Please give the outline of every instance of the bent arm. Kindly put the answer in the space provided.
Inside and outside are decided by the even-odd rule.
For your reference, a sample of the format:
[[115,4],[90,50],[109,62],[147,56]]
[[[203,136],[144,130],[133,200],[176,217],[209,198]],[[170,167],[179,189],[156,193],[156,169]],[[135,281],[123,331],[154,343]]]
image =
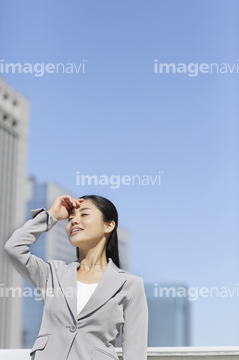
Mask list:
[[123,335],[122,344],[123,356],[123,360],[130,360],[134,359],[141,360],[147,360],[147,352],[148,330],[148,308],[147,301],[144,288],[143,278],[140,277],[139,281],[128,304],[126,306],[124,314],[125,314],[125,320],[122,333]]
[[33,218],[29,220],[20,228],[16,230],[4,246],[4,250],[15,269],[31,284],[36,288],[45,289],[46,281],[48,277],[50,265],[42,260],[42,259],[30,253],[29,250],[30,246],[36,242],[42,233],[48,231],[56,224],[57,220],[43,208],[31,211]]

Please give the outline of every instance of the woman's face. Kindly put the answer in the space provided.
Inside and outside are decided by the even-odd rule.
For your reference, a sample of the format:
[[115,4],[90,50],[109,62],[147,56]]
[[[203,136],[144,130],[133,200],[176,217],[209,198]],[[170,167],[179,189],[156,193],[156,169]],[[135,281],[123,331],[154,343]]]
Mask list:
[[81,205],[78,209],[73,208],[68,220],[66,231],[71,244],[77,247],[85,246],[87,241],[91,243],[91,246],[96,245],[105,235],[107,231],[107,224],[103,221],[101,212],[94,204],[90,199],[86,199]]

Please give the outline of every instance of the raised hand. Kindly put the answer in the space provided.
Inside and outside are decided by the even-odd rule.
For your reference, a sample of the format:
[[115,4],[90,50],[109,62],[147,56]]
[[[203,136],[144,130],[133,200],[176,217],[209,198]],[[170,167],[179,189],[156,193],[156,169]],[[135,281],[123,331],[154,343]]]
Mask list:
[[63,220],[68,218],[71,210],[73,209],[71,208],[79,208],[84,199],[74,199],[70,196],[68,195],[65,195],[57,197],[50,209],[49,208],[48,213],[52,214],[57,220]]

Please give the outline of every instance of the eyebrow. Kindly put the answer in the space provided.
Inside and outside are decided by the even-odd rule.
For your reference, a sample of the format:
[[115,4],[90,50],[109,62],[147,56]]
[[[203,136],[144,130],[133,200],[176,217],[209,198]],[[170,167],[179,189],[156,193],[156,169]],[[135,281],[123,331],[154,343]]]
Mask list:
[[[87,209],[92,210],[89,208],[83,208],[81,209],[80,210],[80,211],[87,210]],[[72,209],[70,213],[70,216],[73,212],[74,214],[75,209]]]

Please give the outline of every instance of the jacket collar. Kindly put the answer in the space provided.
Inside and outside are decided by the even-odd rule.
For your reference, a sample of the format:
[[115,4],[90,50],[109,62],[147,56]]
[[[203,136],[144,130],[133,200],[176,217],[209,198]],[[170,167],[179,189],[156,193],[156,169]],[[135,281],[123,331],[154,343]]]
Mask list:
[[116,266],[111,258],[109,258],[109,261],[105,269],[102,274],[99,282],[95,290],[89,300],[79,314],[77,314],[77,270],[80,265],[79,259],[73,262],[68,265],[62,266],[57,270],[58,280],[64,296],[67,302],[73,317],[76,319],[79,319],[88,315],[95,310],[100,307],[112,297],[127,280],[126,276],[124,276],[125,270],[121,269]]

